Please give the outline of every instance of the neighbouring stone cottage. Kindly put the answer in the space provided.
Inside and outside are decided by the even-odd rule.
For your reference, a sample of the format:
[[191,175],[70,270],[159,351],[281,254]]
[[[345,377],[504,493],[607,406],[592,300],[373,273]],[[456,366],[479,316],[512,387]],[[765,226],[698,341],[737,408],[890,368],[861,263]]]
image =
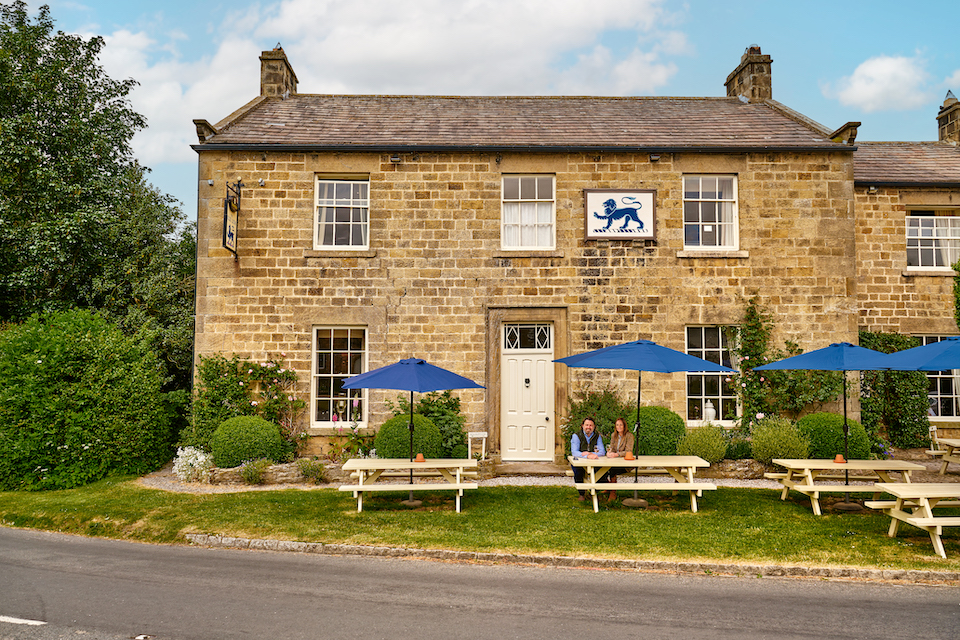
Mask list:
[[[397,391],[347,392],[340,387],[347,377],[415,355],[474,380],[487,388],[459,392],[470,430],[488,433],[487,448],[503,461],[557,460],[563,452],[559,421],[575,391],[609,385],[635,395],[636,372],[568,370],[553,359],[641,337],[717,362],[730,359],[722,328],[740,321],[746,301],[756,295],[775,320],[778,339],[791,338],[807,351],[837,341],[857,342],[858,328],[907,333],[930,340],[959,333],[953,318],[952,265],[960,256],[960,159],[957,100],[950,93],[938,117],[940,141],[913,143],[856,143],[857,122],[828,129],[772,100],[771,57],[751,46],[726,81],[727,98],[358,96],[300,94],[295,71],[281,48],[261,54],[261,95],[215,125],[197,119],[199,170],[196,353],[267,357],[282,353],[299,374],[310,435],[331,436],[335,417],[375,429],[387,416],[385,404]],[[723,420],[736,416],[735,393],[720,375],[645,374],[642,402],[669,406],[693,426],[701,424],[708,400]],[[936,422],[960,427],[960,387],[949,375],[931,374]]]

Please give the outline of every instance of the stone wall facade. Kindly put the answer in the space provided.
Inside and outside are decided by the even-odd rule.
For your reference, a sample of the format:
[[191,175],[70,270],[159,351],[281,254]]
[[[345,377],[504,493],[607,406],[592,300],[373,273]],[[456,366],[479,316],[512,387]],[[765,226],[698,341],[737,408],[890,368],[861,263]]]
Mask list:
[[[486,385],[486,390],[459,391],[469,431],[488,431],[494,452],[499,438],[499,325],[505,319],[553,322],[556,358],[642,337],[683,352],[687,325],[737,325],[748,300],[757,295],[777,325],[774,340],[792,339],[808,350],[839,341],[857,342],[858,323],[883,328],[909,302],[915,317],[940,318],[949,279],[904,287],[896,267],[880,268],[886,248],[866,243],[864,256],[858,259],[854,238],[870,220],[854,223],[853,153],[664,153],[655,161],[642,153],[405,153],[397,163],[383,153],[200,151],[196,349],[199,356],[220,352],[254,358],[286,354],[285,361],[299,372],[302,396],[309,400],[312,369],[312,327],[323,325],[367,327],[369,370],[415,355]],[[736,174],[738,182],[739,250],[734,252],[683,251],[682,176],[690,174]],[[515,252],[500,249],[501,179],[504,174],[551,174],[556,180],[556,250]],[[370,250],[330,252],[313,250],[315,180],[318,175],[370,177]],[[636,188],[656,190],[656,241],[585,240],[583,189]],[[636,392],[636,373],[557,367],[555,401],[557,433],[571,393],[610,384],[632,399]],[[685,416],[686,391],[684,374],[644,374],[643,405],[662,404]],[[224,188],[240,178],[244,181],[237,258],[221,247]],[[371,426],[388,418],[385,403],[398,393],[371,390]],[[875,199],[877,224],[900,204]],[[896,236],[896,223],[883,221],[883,231]]]

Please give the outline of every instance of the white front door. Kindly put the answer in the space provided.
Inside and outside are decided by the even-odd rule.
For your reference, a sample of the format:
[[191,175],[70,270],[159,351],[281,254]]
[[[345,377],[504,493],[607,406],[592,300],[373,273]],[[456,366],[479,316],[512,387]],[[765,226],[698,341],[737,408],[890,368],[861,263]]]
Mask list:
[[505,461],[553,461],[555,445],[553,328],[552,324],[522,323],[504,323],[503,329],[501,368],[501,459]]

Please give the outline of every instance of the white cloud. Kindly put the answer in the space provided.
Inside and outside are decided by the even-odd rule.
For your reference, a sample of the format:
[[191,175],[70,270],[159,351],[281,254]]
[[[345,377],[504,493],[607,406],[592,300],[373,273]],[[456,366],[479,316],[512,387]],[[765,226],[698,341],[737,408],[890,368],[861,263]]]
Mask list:
[[960,69],[957,69],[952,75],[946,78],[943,84],[948,89],[953,90],[955,94],[959,92],[960,88]]
[[101,61],[111,78],[135,78],[140,84],[131,94],[132,105],[148,119],[148,128],[134,137],[134,151],[143,164],[195,162],[195,153],[188,147],[197,141],[192,119],[203,118],[215,123],[259,94],[259,52],[281,43],[297,74],[301,92],[496,95],[576,94],[612,95],[651,94],[664,85],[678,70],[669,57],[690,52],[684,33],[671,29],[676,17],[664,8],[665,0],[461,0],[408,0],[400,3],[375,0],[283,0],[229,12],[212,34],[216,52],[200,59],[185,59],[183,53],[192,45],[182,31],[153,32],[149,25],[107,34]]
[[823,88],[823,93],[826,97],[838,99],[842,105],[861,109],[867,113],[882,111],[898,111],[915,109],[923,106],[931,100],[930,90],[927,86],[929,75],[926,70],[926,63],[921,57],[885,56],[878,56],[869,59],[859,65],[851,76],[841,78],[835,89],[829,86]]

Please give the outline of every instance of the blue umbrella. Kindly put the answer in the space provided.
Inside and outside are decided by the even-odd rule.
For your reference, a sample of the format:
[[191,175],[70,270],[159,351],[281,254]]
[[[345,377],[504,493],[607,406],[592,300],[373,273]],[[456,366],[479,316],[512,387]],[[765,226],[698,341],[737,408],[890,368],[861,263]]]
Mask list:
[[884,359],[886,369],[904,371],[942,371],[960,369],[960,337],[948,337],[936,342],[886,355]]
[[413,392],[422,393],[443,390],[474,388],[485,388],[475,382],[445,369],[432,365],[420,358],[411,358],[349,378],[342,386],[346,389],[375,388],[406,391],[410,391],[410,460],[414,459],[413,448]]
[[[832,344],[826,347],[756,367],[753,371],[772,370],[799,370],[846,371],[880,370],[889,369],[887,362],[888,354],[844,342]],[[845,444],[844,459],[848,459],[849,430],[847,419],[847,403],[846,378],[843,380],[843,407]],[[849,470],[845,474],[846,484],[849,484]]]

